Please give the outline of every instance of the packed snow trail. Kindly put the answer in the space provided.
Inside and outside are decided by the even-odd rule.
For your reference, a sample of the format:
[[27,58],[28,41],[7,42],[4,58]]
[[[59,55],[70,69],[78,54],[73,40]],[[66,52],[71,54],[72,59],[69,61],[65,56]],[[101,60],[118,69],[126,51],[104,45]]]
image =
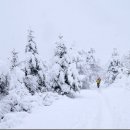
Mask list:
[[101,104],[98,105],[100,105],[99,112],[99,117],[98,115],[99,119],[99,124],[98,128],[105,128],[103,129],[108,128],[113,128],[113,118],[112,113],[111,113],[109,104],[107,103],[107,99],[106,98],[101,92],[101,90],[99,90],[100,96],[99,94],[100,98],[99,96],[100,100],[99,98]]
[[37,109],[33,111],[33,113],[27,116],[21,123],[21,124],[16,126],[15,128],[25,128],[36,129],[41,128],[48,129],[63,129],[61,128],[68,129],[79,129],[77,128],[83,129],[87,129],[85,128],[91,129],[95,129],[108,128],[106,129],[115,128],[130,128],[130,102],[128,101],[130,98],[130,92],[126,89],[118,87],[108,87],[110,88],[95,90],[83,90],[75,99],[71,99],[66,97],[63,97],[56,101],[50,106],[42,107],[37,107]]

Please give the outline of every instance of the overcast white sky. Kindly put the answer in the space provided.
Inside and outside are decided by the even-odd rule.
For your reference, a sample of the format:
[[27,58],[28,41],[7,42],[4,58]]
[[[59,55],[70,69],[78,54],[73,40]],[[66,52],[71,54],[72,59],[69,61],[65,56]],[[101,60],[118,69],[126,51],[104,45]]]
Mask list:
[[12,49],[15,48],[22,54],[23,54],[26,42],[26,38],[27,30],[30,27],[35,31],[36,39],[38,46],[40,52],[43,58],[48,58],[52,50],[52,46],[56,40],[58,35],[61,33],[64,35],[64,39],[70,43],[75,43],[78,48],[88,49],[91,47],[95,48],[97,52],[97,56],[104,61],[110,57],[113,48],[117,48],[123,53],[130,49],[130,0],[0,0],[0,59],[4,59],[8,57]]

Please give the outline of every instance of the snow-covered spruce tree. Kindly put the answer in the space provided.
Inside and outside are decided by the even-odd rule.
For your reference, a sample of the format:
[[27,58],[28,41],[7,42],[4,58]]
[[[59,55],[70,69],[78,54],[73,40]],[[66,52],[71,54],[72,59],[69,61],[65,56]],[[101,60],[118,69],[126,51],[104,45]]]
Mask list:
[[123,60],[122,61],[125,71],[126,74],[129,75],[130,75],[130,50],[129,53],[127,55],[123,56]]
[[39,56],[36,43],[34,40],[33,31],[31,30],[29,30],[28,37],[28,41],[25,51],[26,56],[25,65],[25,80],[24,78],[25,85],[28,89],[29,91],[32,95],[36,93],[37,92],[42,92],[46,90],[45,75],[43,71],[43,65],[41,59],[40,60]]
[[90,88],[90,84],[94,83],[98,75],[100,75],[101,67],[99,66],[97,60],[96,62],[95,54],[95,50],[91,48],[89,51],[87,51],[81,50],[83,51],[78,51],[78,54],[76,60],[77,64],[77,68],[79,72],[79,73],[82,77],[82,81],[83,83],[82,87],[83,89]]
[[18,58],[18,52],[14,51],[16,50],[14,49],[11,54],[11,65],[10,70],[12,70],[16,67],[17,67],[19,63]]
[[[8,71],[8,75],[6,72],[6,74],[2,73],[0,75],[0,93],[4,93],[7,94],[9,90],[9,85],[11,80],[10,79],[11,77]],[[11,58],[11,62],[10,60],[11,64],[10,67],[10,71],[14,71],[13,70],[17,65],[18,67],[18,54],[14,49],[12,52]]]
[[116,79],[118,75],[122,73],[123,69],[123,65],[122,65],[120,57],[118,52],[117,49],[114,49],[112,55],[112,57],[111,57],[107,71],[106,78],[106,83],[109,84],[113,83]]
[[51,82],[51,87],[52,87],[54,91],[56,91],[60,94],[67,94],[73,91],[74,92],[79,91],[80,86],[80,82],[78,78],[78,73],[76,69],[76,64],[72,62],[71,56],[69,55],[68,51],[69,51],[65,45],[65,43],[63,39],[63,36],[59,36],[59,40],[60,41],[56,42],[56,47],[54,55],[54,60],[52,69],[51,74],[51,79],[50,84]]
[[0,61],[0,97],[3,96],[10,94],[9,93],[10,77],[9,76],[9,69],[8,64],[2,61]]
[[24,79],[24,73],[21,68],[21,62],[19,62],[18,51],[17,53],[14,49],[11,53],[12,54],[10,59],[10,65],[9,63],[10,67],[9,66],[10,70],[10,91],[15,91],[15,94],[19,95],[23,93],[24,94],[25,94],[22,90],[22,89],[26,89],[24,86],[23,77]]
[[3,118],[4,112],[8,113],[7,112],[5,109],[7,108],[7,106],[3,100],[9,95],[9,88],[10,84],[9,69],[8,64],[2,61],[0,61],[0,123],[2,118]]
[[2,95],[8,95],[9,91],[9,75],[7,74],[0,74],[0,95],[4,96]]
[[96,60],[95,55],[95,51],[92,47],[88,52],[86,59],[86,70],[88,70],[87,73],[89,74],[89,78],[90,82],[95,82],[95,79],[100,75],[101,69],[100,65],[99,64]]
[[[79,51],[75,54],[75,58],[76,66],[80,75],[84,75],[85,74],[85,70],[86,60],[85,61],[86,57],[86,52],[82,50],[83,51]],[[76,56],[76,54],[77,54],[77,55]]]
[[78,68],[80,74],[83,75],[88,74],[88,70],[89,71],[92,70],[90,71],[95,71],[95,69],[97,69],[96,65],[97,67],[96,63],[97,65],[94,54],[95,52],[95,50],[91,48],[88,52],[86,52],[83,50],[78,52],[78,55],[76,60],[77,64],[77,68]]
[[68,49],[68,55],[70,59],[70,63],[71,63],[69,67],[70,70],[67,72],[72,72],[68,75],[73,75],[73,80],[71,81],[76,82],[73,84],[76,84],[81,90],[82,85],[81,80],[81,78],[77,68],[77,63],[75,59],[75,54],[76,56],[77,52],[74,47],[72,47]]
[[[29,111],[29,104],[27,105],[25,100],[24,100],[29,94],[28,90],[27,89],[24,84],[23,80],[24,76],[24,73],[21,68],[21,62],[19,62],[18,51],[17,53],[14,49],[11,53],[12,54],[10,58],[8,59],[10,59],[8,64],[9,66],[9,92],[8,96],[5,97],[3,101],[4,103],[1,108],[0,111],[4,112],[2,113],[12,112],[25,111]],[[7,106],[5,110],[4,109],[5,104]]]

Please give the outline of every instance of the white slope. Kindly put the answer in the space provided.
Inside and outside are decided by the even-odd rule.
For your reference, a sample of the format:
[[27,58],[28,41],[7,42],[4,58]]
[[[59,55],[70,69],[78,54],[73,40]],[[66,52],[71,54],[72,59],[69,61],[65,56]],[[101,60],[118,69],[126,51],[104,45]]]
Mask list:
[[55,102],[52,106],[42,107],[38,107],[34,110],[32,114],[23,119],[22,123],[19,125],[15,126],[15,128],[20,128],[25,129],[23,128],[29,129],[27,128],[34,129],[42,129],[40,128],[49,129],[63,129],[61,128],[67,129],[65,128],[74,129],[79,129],[77,128],[83,129],[90,128],[94,129],[94,128],[98,129],[105,128],[109,129],[112,128],[120,128],[124,129],[126,128],[130,128],[130,91],[124,88],[118,87],[111,87],[107,88],[103,88],[95,90],[87,90],[81,91],[81,92],[75,99],[71,99],[66,97],[63,97]]

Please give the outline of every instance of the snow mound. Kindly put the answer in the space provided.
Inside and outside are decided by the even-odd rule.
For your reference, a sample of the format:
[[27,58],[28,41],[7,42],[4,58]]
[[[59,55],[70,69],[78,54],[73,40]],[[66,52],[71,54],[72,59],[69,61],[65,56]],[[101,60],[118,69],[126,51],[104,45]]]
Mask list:
[[126,75],[122,76],[119,76],[118,79],[113,83],[115,84],[111,84],[115,87],[122,87],[130,90],[130,77]]
[[23,119],[28,116],[28,113],[24,112],[16,112],[14,113],[10,113],[6,114],[2,121],[1,121],[0,125],[0,129],[7,129],[15,127],[18,125],[20,125]]

